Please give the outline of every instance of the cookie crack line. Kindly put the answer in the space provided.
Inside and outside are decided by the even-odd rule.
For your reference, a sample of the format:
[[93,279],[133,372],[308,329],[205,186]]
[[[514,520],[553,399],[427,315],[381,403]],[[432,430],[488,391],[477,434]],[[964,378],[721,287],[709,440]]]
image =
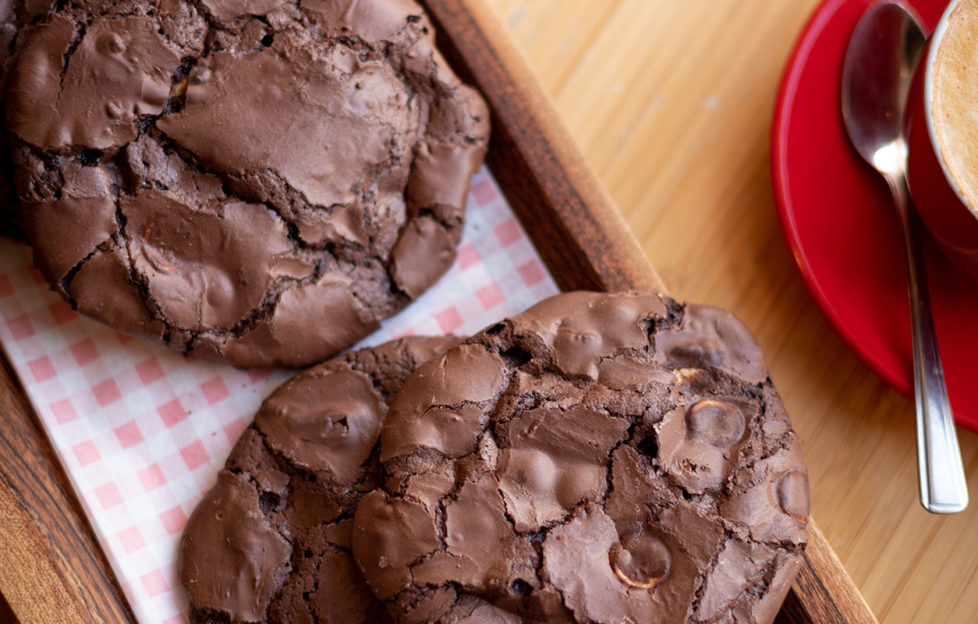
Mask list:
[[[148,278],[137,270],[133,257],[129,239],[125,230],[128,221],[121,207],[120,189],[117,171],[115,171],[117,179],[110,187],[115,209],[116,235],[119,239],[117,247],[125,254],[129,284],[134,286],[151,318],[163,325],[163,330],[166,343],[175,330],[163,313],[162,307],[152,294],[148,284]],[[71,282],[67,282],[64,287],[66,292]]]
[[[190,5],[203,17],[208,26],[209,30],[225,30],[223,26],[215,18],[208,7],[200,0],[184,0]],[[300,0],[296,0],[297,9],[300,2]],[[205,42],[208,37],[205,37]]]
[[[86,263],[100,251],[104,250],[107,246],[113,243],[114,233],[110,237],[100,243],[82,259],[68,270],[60,282],[60,287],[64,292],[68,292],[67,287],[84,265]],[[69,293],[69,303],[73,309],[77,308],[77,303],[72,300]]]
[[87,27],[86,22],[80,21],[75,24],[75,29],[72,37],[62,55],[62,66],[59,78],[59,100],[63,89],[65,76],[66,76],[71,58],[77,49],[85,35]]
[[693,594],[693,599],[689,606],[688,615],[695,614],[701,604],[706,588],[707,580],[719,564],[719,559],[724,547],[728,541],[735,538],[733,532],[725,528],[719,540],[721,546],[720,550],[713,553],[710,562],[699,571],[694,581],[696,588]]

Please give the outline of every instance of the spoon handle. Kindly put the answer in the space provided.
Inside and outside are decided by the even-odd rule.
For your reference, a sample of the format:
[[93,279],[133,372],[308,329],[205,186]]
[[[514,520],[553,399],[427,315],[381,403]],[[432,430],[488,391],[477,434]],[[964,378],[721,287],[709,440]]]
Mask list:
[[909,290],[911,313],[920,499],[923,506],[932,513],[953,513],[963,511],[968,505],[968,491],[935,333],[919,232],[919,218],[912,208],[905,177],[889,180],[902,226],[908,262]]

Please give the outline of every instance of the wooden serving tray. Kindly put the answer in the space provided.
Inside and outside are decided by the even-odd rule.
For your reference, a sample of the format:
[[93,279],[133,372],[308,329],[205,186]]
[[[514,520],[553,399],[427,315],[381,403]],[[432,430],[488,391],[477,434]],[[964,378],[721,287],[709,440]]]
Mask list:
[[[486,94],[492,111],[493,132],[487,163],[561,289],[667,291],[608,195],[576,149],[538,83],[489,8],[480,0],[425,0],[437,28],[440,47],[459,74]],[[0,623],[14,616],[21,622],[135,622],[135,618],[25,394],[6,360],[0,368],[0,599]],[[784,623],[871,623],[877,621],[813,520],[809,524],[810,540],[802,570],[776,621]]]

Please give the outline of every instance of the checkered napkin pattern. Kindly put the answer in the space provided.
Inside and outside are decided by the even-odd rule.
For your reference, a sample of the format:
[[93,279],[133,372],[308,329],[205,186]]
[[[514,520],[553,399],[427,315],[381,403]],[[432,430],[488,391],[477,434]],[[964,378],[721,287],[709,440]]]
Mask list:
[[[211,487],[233,443],[248,424],[263,398],[292,373],[280,370],[243,370],[184,357],[159,345],[125,336],[77,314],[51,291],[32,263],[30,249],[9,241],[0,242],[0,341],[38,414],[140,623],[185,624],[188,608],[176,574],[177,546],[182,529],[201,496]],[[483,168],[474,177],[468,201],[467,220],[456,263],[436,286],[362,342],[363,347],[408,334],[472,333],[557,292],[556,286],[489,173]]]

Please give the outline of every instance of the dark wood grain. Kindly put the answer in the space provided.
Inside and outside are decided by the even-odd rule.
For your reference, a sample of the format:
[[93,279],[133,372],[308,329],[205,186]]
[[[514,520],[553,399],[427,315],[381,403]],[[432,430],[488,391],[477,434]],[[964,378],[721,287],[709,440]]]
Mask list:
[[17,621],[16,617],[11,608],[1,593],[0,595],[0,623],[13,623]]
[[13,613],[22,623],[47,622],[136,622],[134,617],[83,513],[80,505],[14,374],[4,358],[0,373],[0,537],[0,590]]
[[[456,69],[486,94],[492,110],[494,132],[487,160],[491,169],[561,289],[666,291],[608,195],[574,146],[548,100],[504,30],[481,0],[426,0],[439,29],[439,44]],[[12,372],[6,366],[0,370],[0,506],[0,591],[21,622],[135,622],[132,614],[75,497]],[[812,520],[811,540],[803,569],[777,620],[782,623],[876,622],[872,614]]]

